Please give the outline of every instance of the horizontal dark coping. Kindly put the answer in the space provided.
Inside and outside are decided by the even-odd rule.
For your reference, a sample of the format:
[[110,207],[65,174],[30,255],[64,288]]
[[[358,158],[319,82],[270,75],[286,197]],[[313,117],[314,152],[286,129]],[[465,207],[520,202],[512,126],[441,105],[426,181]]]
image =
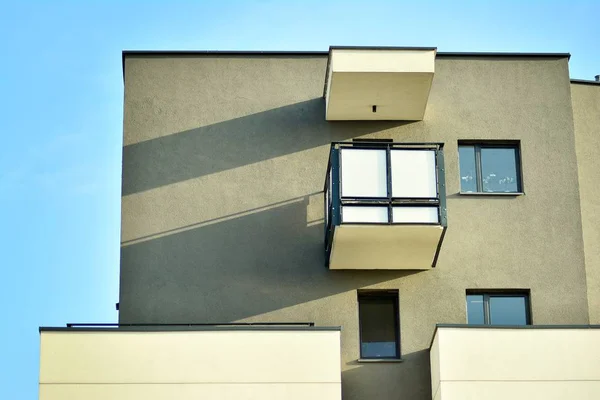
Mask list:
[[600,329],[600,325],[493,325],[471,324],[449,324],[443,323],[441,324],[436,324],[432,337],[429,348],[431,348],[438,329],[439,328],[449,328],[472,329],[487,329],[491,330],[498,329],[532,330],[539,329],[537,330],[554,329]]
[[571,54],[569,53],[547,53],[525,52],[438,52],[436,57],[494,57],[517,58],[569,58],[570,60]]
[[571,78],[570,82],[575,84],[579,84],[596,85],[600,85],[600,81],[590,80],[572,79]]
[[[122,50],[123,58],[127,56],[175,56],[198,55],[217,55],[282,56],[290,55],[293,56],[324,56],[329,54],[329,51],[259,51],[237,50]],[[507,57],[564,58],[569,58],[571,53],[546,53],[492,52],[437,52],[438,57]],[[351,49],[374,50],[436,50],[436,47],[396,47],[360,46],[331,46],[330,49]]]
[[267,325],[263,326],[257,325],[235,326],[222,326],[168,325],[163,326],[155,325],[150,325],[146,326],[124,326],[118,327],[102,326],[92,327],[94,326],[80,327],[39,327],[39,332],[132,332],[168,332],[191,331],[341,331],[341,326],[335,326],[329,327],[321,326],[287,326]]

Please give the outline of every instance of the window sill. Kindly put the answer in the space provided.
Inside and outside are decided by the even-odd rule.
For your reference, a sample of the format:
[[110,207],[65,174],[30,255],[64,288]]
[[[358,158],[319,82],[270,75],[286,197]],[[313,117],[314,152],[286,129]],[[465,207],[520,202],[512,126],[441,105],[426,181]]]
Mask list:
[[404,360],[400,358],[396,359],[375,359],[377,358],[369,359],[364,359],[360,358],[356,361],[359,363],[402,363]]
[[507,197],[505,196],[512,197],[522,196],[526,193],[522,192],[512,192],[508,193],[502,192],[459,192],[459,195],[464,196],[501,196]]

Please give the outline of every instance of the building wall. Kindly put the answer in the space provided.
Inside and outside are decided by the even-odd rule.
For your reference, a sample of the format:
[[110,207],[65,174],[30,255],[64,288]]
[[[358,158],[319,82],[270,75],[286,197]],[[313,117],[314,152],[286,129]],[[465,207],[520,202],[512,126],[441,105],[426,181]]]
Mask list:
[[583,234],[585,253],[589,315],[590,323],[600,324],[600,250],[597,245],[600,241],[600,187],[598,183],[598,171],[600,171],[600,158],[597,153],[600,146],[600,84],[585,84],[573,83],[571,87],[571,92],[573,107],[577,161],[580,190]]
[[436,330],[436,337],[433,344],[431,361],[432,369],[439,372],[432,378],[432,386],[438,400],[474,400],[478,399],[501,400],[507,399],[516,400],[545,399],[550,400],[576,399],[587,400],[597,399],[600,388],[600,350],[597,345],[600,334],[600,330],[581,327],[546,329],[521,329],[465,328],[441,327]]
[[[534,324],[584,324],[589,323],[569,76],[567,58],[531,59],[439,56],[425,119],[419,122],[325,122],[322,96],[327,59],[326,55],[302,56],[128,56],[125,61],[125,84],[120,321],[130,323],[261,321],[312,321],[321,326],[342,326],[342,386],[344,399],[381,398],[431,399],[429,346],[435,323],[466,323],[465,292],[468,288],[530,288]],[[448,229],[436,269],[429,271],[329,271],[324,265],[323,236],[323,187],[330,142],[360,137],[385,138],[410,142],[445,142]],[[521,139],[524,197],[460,196],[457,141],[461,139]],[[402,363],[359,363],[357,289],[399,289]]]
[[238,399],[243,400],[257,399],[274,400],[282,399],[301,400],[306,399],[341,400],[340,365],[340,330],[309,327],[245,327],[241,328],[221,327],[179,327],[179,329],[138,331],[123,329],[104,329],[80,330],[67,328],[41,332],[40,351],[40,400],[86,400],[90,399],[133,400],[201,399],[206,400]]

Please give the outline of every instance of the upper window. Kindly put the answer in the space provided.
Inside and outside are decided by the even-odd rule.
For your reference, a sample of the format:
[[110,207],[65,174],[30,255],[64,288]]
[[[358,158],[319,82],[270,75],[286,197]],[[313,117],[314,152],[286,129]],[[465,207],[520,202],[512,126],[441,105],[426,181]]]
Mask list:
[[461,193],[518,193],[522,192],[520,157],[519,146],[518,142],[484,142],[480,143],[466,142],[459,142],[459,156],[461,189]]
[[529,300],[529,296],[527,293],[495,292],[489,293],[468,291],[466,300],[467,306],[467,324],[503,325],[530,325]]
[[395,359],[400,357],[399,336],[399,326],[398,295],[397,291],[369,291],[367,292],[359,292],[358,296],[359,310],[360,340],[360,357],[364,359]]

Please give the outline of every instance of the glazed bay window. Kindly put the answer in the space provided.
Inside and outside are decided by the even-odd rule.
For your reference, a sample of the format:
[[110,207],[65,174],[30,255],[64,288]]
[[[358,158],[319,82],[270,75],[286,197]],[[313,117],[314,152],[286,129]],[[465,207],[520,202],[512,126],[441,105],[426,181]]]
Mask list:
[[483,325],[527,325],[531,324],[530,317],[529,294],[524,292],[495,292],[467,291],[466,301],[467,305],[467,320],[468,324]]
[[360,291],[358,294],[359,312],[360,336],[360,355],[361,359],[400,359],[399,332],[398,291],[379,291]]
[[517,194],[522,192],[521,172],[519,143],[498,141],[476,143],[476,142],[465,141],[459,143],[459,155],[460,173],[461,193],[512,194]]
[[328,263],[330,269],[430,269],[435,265],[446,225],[446,211],[443,154],[443,143],[413,143],[357,141],[353,142],[340,142],[332,144],[325,186],[325,241]]

